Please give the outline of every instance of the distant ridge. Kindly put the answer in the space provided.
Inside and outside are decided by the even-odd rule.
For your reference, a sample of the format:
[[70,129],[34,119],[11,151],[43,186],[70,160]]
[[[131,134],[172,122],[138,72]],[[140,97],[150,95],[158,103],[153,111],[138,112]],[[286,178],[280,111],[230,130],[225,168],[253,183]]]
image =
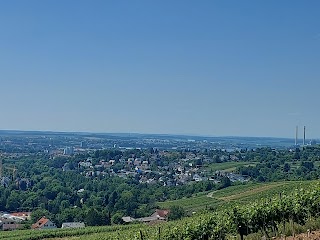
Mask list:
[[158,137],[181,138],[190,138],[213,139],[242,139],[269,139],[290,140],[295,140],[292,138],[279,137],[261,136],[217,136],[190,134],[181,134],[159,133],[123,133],[119,132],[119,133],[102,132],[68,131],[61,131],[41,130],[0,130],[0,134],[17,135],[74,135],[100,135],[105,136],[134,137],[153,137],[151,136]]

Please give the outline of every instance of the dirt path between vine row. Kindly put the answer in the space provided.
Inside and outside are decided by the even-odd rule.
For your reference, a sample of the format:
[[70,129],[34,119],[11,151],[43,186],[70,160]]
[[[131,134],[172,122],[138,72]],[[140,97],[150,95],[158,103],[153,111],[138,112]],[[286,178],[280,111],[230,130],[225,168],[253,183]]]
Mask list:
[[252,189],[236,194],[224,197],[215,197],[213,196],[217,191],[212,192],[207,195],[207,197],[214,198],[225,201],[229,201],[234,200],[245,197],[257,194],[258,193],[266,191],[279,186],[284,185],[284,183],[278,183],[280,184],[275,184],[263,186]]
[[277,240],[319,240],[320,238],[320,232],[319,230],[317,231],[313,231],[308,234],[309,233],[303,233],[299,234],[294,237],[293,236],[287,237],[277,238]]

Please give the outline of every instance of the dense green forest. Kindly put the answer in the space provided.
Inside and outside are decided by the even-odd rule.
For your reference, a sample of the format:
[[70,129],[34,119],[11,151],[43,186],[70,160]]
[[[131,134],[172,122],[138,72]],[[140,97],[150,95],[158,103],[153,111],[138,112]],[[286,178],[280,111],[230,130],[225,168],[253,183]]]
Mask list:
[[320,158],[320,147],[313,147],[309,146],[311,147],[298,148],[293,151],[288,151],[284,150],[280,151],[273,150],[269,148],[264,148],[258,149],[254,151],[248,151],[243,155],[244,161],[255,161],[259,163],[256,166],[240,167],[237,170],[238,173],[249,176],[254,180],[261,182],[269,181],[286,180],[307,180],[318,179],[320,175],[320,171],[318,167]]

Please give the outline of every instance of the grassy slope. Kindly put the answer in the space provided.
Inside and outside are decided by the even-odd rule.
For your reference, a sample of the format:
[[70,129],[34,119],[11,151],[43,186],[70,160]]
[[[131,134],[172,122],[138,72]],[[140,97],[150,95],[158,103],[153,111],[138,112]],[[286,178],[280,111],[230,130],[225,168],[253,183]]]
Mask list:
[[254,162],[235,162],[231,161],[233,162],[214,163],[210,164],[209,165],[205,167],[207,171],[211,172],[220,171],[231,172],[235,170],[236,170],[237,167],[244,166],[254,166],[258,163]]
[[[288,192],[295,188],[297,188],[310,185],[315,183],[315,181],[306,181],[302,182],[282,182],[262,184],[252,184],[233,186],[217,191],[198,194],[190,198],[158,203],[161,207],[166,208],[172,205],[178,205],[183,206],[188,212],[197,211],[209,207],[223,208],[231,204],[245,204],[256,200],[263,197],[264,198],[283,192]],[[120,239],[133,239],[136,237],[140,240],[139,230],[143,228],[144,234],[156,235],[158,230],[158,226],[150,227],[146,227],[146,225],[127,225],[125,226],[90,227],[82,229],[66,230],[50,230],[38,231],[26,230],[7,232],[0,232],[0,239],[10,240],[45,239],[78,239],[83,240]],[[169,228],[175,224],[170,222],[161,224],[163,228]]]
[[170,201],[162,202],[158,203],[161,208],[170,208],[170,206],[175,205],[183,206],[187,212],[192,212],[204,209],[207,207],[214,207],[214,208],[231,204],[236,203],[247,203],[256,199],[264,197],[268,197],[273,195],[278,194],[283,191],[289,191],[300,186],[309,185],[315,181],[302,181],[300,182],[280,182],[260,184],[256,183],[252,183],[244,185],[232,186],[225,189],[220,190],[212,192],[197,194],[193,197]]

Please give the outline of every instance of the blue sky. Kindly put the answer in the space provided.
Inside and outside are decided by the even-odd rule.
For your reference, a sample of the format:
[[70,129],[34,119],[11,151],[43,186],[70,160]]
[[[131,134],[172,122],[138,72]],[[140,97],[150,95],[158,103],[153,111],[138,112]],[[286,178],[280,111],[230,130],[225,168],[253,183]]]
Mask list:
[[0,96],[1,108],[0,129],[112,132],[195,134],[218,136],[259,136],[294,137],[295,125],[306,125],[309,138],[320,138],[319,110],[320,70],[320,1],[274,1],[211,1],[166,0],[162,1],[75,1],[0,1]]

